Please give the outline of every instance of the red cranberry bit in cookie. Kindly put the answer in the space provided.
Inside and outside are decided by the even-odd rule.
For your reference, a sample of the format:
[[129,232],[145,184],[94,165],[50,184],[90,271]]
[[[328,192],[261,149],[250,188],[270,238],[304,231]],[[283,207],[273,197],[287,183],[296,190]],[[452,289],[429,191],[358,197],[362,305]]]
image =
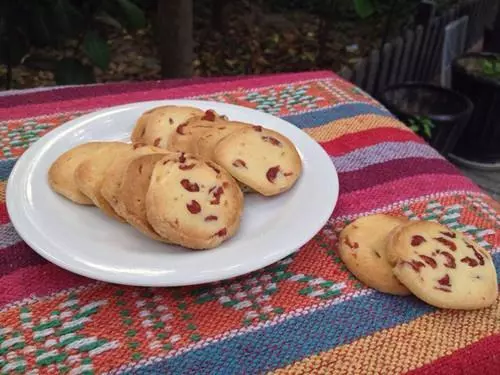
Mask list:
[[446,258],[446,262],[444,264],[445,267],[454,269],[455,267],[456,269],[456,262],[454,257],[452,254],[445,251],[441,251],[437,253],[440,254],[444,257]]
[[287,172],[283,174],[285,175],[283,176],[288,177],[293,175],[293,172]]
[[445,286],[451,287],[449,276],[447,273],[443,278],[439,279],[438,282],[440,285]]
[[161,138],[159,137],[155,139],[153,143],[153,145],[157,147],[157,145],[158,147],[161,141]]
[[179,169],[182,170],[188,170],[192,169],[195,165],[194,163],[186,165],[183,164],[179,165]]
[[359,244],[357,242],[351,243],[349,236],[346,236],[344,240],[344,244],[346,244],[349,248],[353,249],[357,249],[359,248]]
[[450,250],[455,251],[456,251],[456,244],[450,240],[447,239],[442,237],[437,237],[439,238],[433,238],[437,241],[441,243],[450,249]]
[[405,263],[411,266],[414,271],[419,273],[420,272],[420,268],[425,268],[425,264],[423,262],[415,260],[412,260],[408,262],[404,261],[401,263],[405,264]]
[[201,213],[201,207],[199,203],[195,200],[192,200],[191,203],[187,204],[186,206],[189,212],[193,214],[198,214],[200,211]]
[[211,216],[207,216],[205,219],[206,222],[215,221],[219,220],[218,219],[218,217],[214,215],[209,215]]
[[172,124],[170,125],[174,124],[174,120],[171,118],[169,118],[169,124]]
[[415,247],[418,246],[424,242],[426,242],[426,240],[423,236],[419,235],[414,235],[412,238],[411,242],[411,246]]
[[178,126],[177,125],[176,132],[181,135],[185,135],[184,131],[184,127],[188,125],[185,123],[182,124]]
[[280,166],[277,166],[269,168],[266,174],[266,176],[269,182],[274,183],[275,180],[279,171],[280,171]]
[[186,161],[185,154],[186,153],[182,152],[179,158],[179,162],[181,163],[185,163]]
[[485,264],[483,255],[478,251],[475,248],[475,247],[466,242],[466,246],[469,248],[473,250],[475,256],[478,260],[480,265],[484,265]]
[[469,257],[465,257],[460,260],[460,261],[467,264],[472,268],[478,266],[478,261],[477,261],[474,259]]
[[263,130],[262,126],[253,126],[254,130],[258,132],[262,132],[262,128]]
[[235,167],[239,167],[237,168],[242,167],[247,168],[245,161],[244,161],[240,159],[237,159],[231,164]]
[[[220,203],[220,198],[224,191],[222,187],[217,187],[213,193],[214,197],[214,199],[210,201],[210,204],[213,205],[219,205]],[[212,187],[209,191],[209,193],[213,191],[213,189]]]
[[190,192],[199,192],[200,190],[199,185],[196,183],[192,183],[187,179],[183,179],[180,183],[184,188],[185,189]]
[[281,146],[281,142],[277,139],[273,137],[269,136],[263,136],[261,137],[263,141],[268,142],[275,146]]
[[220,170],[218,168],[217,169],[213,163],[207,162],[206,164],[211,168],[218,174],[220,173]]
[[202,120],[209,121],[215,121],[216,117],[216,115],[214,111],[212,110],[207,110],[202,118]]
[[431,257],[424,255],[419,255],[419,256],[423,261],[434,269],[437,267],[437,262]]
[[223,237],[227,235],[227,230],[228,229],[224,228],[220,230],[214,235],[220,236],[218,237]]
[[456,234],[451,232],[439,232],[442,234],[448,237],[452,238],[456,238]]
[[443,287],[434,287],[434,289],[439,290],[446,292],[451,293],[451,290]]

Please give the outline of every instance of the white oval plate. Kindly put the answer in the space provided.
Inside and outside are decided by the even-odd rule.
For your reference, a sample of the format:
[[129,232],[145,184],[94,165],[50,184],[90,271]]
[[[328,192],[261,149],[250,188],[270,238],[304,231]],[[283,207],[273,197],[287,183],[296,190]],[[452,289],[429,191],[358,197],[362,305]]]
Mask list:
[[[337,172],[330,158],[320,145],[304,132],[288,122],[265,113],[243,107],[216,102],[185,100],[167,100],[135,103],[109,108],[82,116],[55,129],[33,144],[16,163],[8,181],[6,201],[11,220],[21,237],[41,256],[65,269],[90,278],[120,284],[144,286],[173,286],[190,285],[221,280],[245,274],[273,263],[296,251],[313,237],[325,224],[331,215],[337,201],[339,189]],[[292,190],[271,199],[255,195],[246,196],[242,223],[237,235],[214,250],[192,251],[150,240],[130,226],[112,220],[95,207],[81,206],[73,203],[52,191],[47,180],[47,173],[51,164],[60,154],[81,143],[99,140],[128,140],[136,120],[145,110],[167,104],[192,106],[204,109],[212,109],[235,120],[256,124],[279,131],[293,141],[300,153],[303,163],[303,173]]]

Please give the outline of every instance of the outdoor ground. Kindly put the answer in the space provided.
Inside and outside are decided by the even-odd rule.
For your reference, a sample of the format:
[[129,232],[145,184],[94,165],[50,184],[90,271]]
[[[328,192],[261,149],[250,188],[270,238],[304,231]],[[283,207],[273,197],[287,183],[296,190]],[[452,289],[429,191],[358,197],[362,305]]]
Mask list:
[[[376,13],[364,20],[354,11],[353,0],[330,1],[337,6],[328,14],[328,8],[314,6],[315,3],[329,3],[324,0],[303,2],[282,0],[262,1],[238,0],[230,1],[219,18],[215,17],[211,0],[194,0],[194,37],[195,43],[194,76],[220,76],[328,69],[338,71],[344,66],[352,67],[359,59],[369,54],[372,49],[379,47],[390,9],[391,0],[379,0]],[[150,22],[147,28],[131,34],[111,28],[101,30],[105,35],[111,50],[111,62],[106,72],[94,67],[97,82],[161,79],[156,39],[160,38],[151,26],[156,14],[153,1],[148,1],[145,11]],[[68,40],[58,48],[33,49],[25,59],[24,64],[14,69],[14,88],[23,88],[54,85],[53,60],[65,57],[76,57],[89,65],[89,60],[75,40]],[[417,1],[399,1],[388,31],[391,36],[399,35],[405,28],[413,25]],[[440,0],[439,3],[458,2],[450,0]],[[5,67],[0,66],[0,75],[5,72]]]

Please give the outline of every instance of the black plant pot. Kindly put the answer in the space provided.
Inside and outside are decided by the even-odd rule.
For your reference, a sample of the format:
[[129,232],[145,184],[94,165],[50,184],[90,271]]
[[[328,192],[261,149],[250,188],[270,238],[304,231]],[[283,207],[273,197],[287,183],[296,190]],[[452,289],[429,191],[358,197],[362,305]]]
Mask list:
[[472,53],[461,56],[452,63],[452,83],[453,89],[460,92],[470,98],[474,104],[474,110],[470,120],[459,140],[453,154],[465,159],[482,163],[494,163],[500,161],[500,77],[496,79],[486,76],[479,71],[481,61],[488,57],[493,58],[499,55],[484,53]]
[[410,121],[420,117],[430,119],[435,126],[432,130],[432,137],[423,136],[428,143],[444,156],[447,156],[452,151],[464,128],[468,121],[473,110],[473,105],[468,98],[454,91],[434,85],[430,84],[415,82],[409,82],[388,87],[383,92],[380,99],[383,105],[403,122],[410,126]]

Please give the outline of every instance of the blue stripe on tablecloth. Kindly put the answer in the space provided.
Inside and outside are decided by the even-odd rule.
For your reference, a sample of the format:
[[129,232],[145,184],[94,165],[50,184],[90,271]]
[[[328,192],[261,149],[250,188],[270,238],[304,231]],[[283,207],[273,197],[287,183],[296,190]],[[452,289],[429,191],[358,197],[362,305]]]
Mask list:
[[395,160],[411,158],[436,159],[442,160],[444,158],[435,150],[426,144],[413,141],[407,141],[403,142],[383,142],[373,145],[356,149],[341,156],[331,156],[331,159],[339,172],[346,172],[358,170],[376,164],[383,163]]
[[[131,369],[125,373],[142,374],[171,373],[222,374],[233,374],[238,373],[253,374],[280,368],[311,355],[348,343],[381,330],[390,328],[413,320],[437,309],[420,301],[415,296],[400,297],[379,293],[375,293],[367,296],[363,296],[321,309],[316,310],[306,315],[291,318],[279,324],[210,344],[202,348],[191,350],[180,355],[151,364]],[[500,271],[500,252],[493,256],[496,268]]]
[[17,160],[18,159],[3,159],[5,160],[0,160],[0,180],[3,181],[7,180]]
[[366,114],[374,114],[379,115],[392,116],[392,114],[379,106],[365,103],[350,103],[346,104],[341,104],[330,108],[293,115],[283,117],[284,120],[288,121],[302,129],[307,128],[311,128],[323,125],[332,121],[356,116]]

